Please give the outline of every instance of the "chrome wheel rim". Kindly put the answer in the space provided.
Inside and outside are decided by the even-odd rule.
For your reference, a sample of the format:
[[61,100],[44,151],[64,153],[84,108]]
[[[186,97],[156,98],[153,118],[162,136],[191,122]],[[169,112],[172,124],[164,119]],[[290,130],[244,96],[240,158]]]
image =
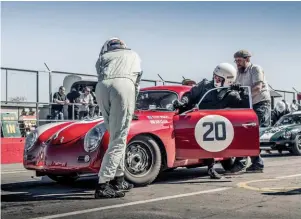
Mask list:
[[143,142],[132,142],[127,148],[126,150],[125,165],[126,170],[132,175],[136,177],[142,177],[146,175],[151,169],[153,165],[153,154],[149,147]]

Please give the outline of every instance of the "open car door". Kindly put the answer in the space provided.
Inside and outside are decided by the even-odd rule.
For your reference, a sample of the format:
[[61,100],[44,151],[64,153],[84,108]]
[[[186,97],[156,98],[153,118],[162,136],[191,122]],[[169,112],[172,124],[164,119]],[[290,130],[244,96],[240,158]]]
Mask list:
[[210,92],[217,92],[217,90],[213,89],[207,92],[200,101],[196,109],[185,112],[174,117],[174,124],[176,148],[176,159],[190,159],[213,158],[222,158],[235,157],[254,156],[259,155],[260,151],[259,132],[259,128],[258,119],[256,114],[252,107],[250,91],[250,87],[243,87],[245,91],[245,96],[247,99],[246,104],[240,108],[214,109],[208,109],[208,97],[206,103],[201,103]]

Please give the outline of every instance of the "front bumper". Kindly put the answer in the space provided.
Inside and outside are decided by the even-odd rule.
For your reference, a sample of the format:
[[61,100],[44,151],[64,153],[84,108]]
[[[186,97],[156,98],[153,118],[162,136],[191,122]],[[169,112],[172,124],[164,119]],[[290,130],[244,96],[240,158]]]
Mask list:
[[66,145],[40,145],[35,149],[29,152],[24,151],[23,161],[23,165],[25,169],[32,170],[36,171],[37,175],[58,174],[64,175],[78,173],[76,174],[97,173],[99,169],[101,160],[100,159],[99,154],[103,150],[97,150],[91,153],[85,152],[82,145],[80,141],[68,143],[70,144]]
[[288,140],[271,141],[267,142],[262,142],[261,140],[260,145],[260,149],[263,150],[267,149],[268,150],[277,150],[282,149],[283,151],[283,149],[287,150],[291,148],[295,143],[295,140],[288,139]]

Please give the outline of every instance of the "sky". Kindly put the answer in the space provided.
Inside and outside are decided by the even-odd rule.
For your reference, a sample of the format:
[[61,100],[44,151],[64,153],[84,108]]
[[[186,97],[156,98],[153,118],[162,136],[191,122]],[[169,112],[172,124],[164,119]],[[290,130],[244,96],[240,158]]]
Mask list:
[[[181,81],[183,76],[199,81],[205,78],[212,79],[212,73],[216,65],[222,62],[228,62],[234,65],[233,54],[238,50],[247,48],[253,55],[251,61],[264,69],[267,81],[275,89],[290,90],[294,87],[301,92],[301,2],[1,2],[1,66],[6,67],[45,70],[44,61],[53,70],[92,74],[96,74],[95,63],[103,43],[110,37],[118,37],[125,41],[128,46],[139,54],[142,60],[143,79],[158,79],[158,73],[166,80]],[[36,89],[35,84],[36,78],[34,74],[10,72],[8,79],[8,97],[19,96],[26,96],[28,101],[36,101]],[[48,101],[49,84],[48,77],[45,73],[40,75],[39,83],[40,101]],[[62,83],[64,76],[55,75],[51,89],[54,93]],[[1,98],[5,99],[5,72],[1,70]]]

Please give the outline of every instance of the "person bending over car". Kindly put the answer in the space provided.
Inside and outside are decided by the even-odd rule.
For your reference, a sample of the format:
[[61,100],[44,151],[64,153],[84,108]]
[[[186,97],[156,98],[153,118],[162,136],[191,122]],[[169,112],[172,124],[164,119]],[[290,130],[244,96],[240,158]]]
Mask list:
[[[199,109],[213,109],[236,108],[248,108],[249,104],[248,96],[240,86],[233,83],[236,79],[237,74],[237,70],[231,64],[227,63],[222,63],[217,65],[213,72],[213,78],[211,81],[204,79],[199,83],[193,87],[192,87],[190,91],[184,94],[180,101],[178,100],[174,101],[174,108],[179,109],[180,114],[186,111],[190,110],[195,107],[206,93],[208,91],[215,88],[229,87],[222,89],[217,89],[207,94],[199,106]],[[222,177],[215,171],[214,166],[215,162],[214,159],[207,159],[206,164],[208,167],[208,173],[211,179],[219,179]]]
[[116,38],[111,38],[103,46],[96,64],[96,68],[98,75],[98,83],[96,87],[96,98],[103,116],[105,125],[110,135],[109,145],[103,158],[99,172],[99,181],[95,193],[95,198],[112,198],[123,197],[125,194],[123,190],[130,190],[134,186],[124,180],[124,162],[128,132],[130,127],[135,108],[135,104],[139,90],[139,85],[142,73],[140,64],[141,60],[138,54],[134,51],[128,48],[124,42]]

